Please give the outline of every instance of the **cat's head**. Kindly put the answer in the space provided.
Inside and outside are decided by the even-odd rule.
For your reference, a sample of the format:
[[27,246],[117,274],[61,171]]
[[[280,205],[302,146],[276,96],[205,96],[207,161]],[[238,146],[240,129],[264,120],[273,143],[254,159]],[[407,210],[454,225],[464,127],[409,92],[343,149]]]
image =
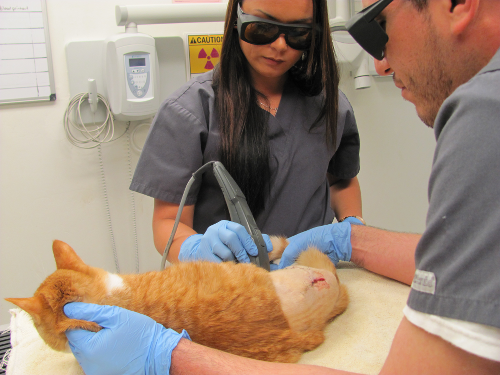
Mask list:
[[51,348],[61,351],[69,351],[65,330],[81,328],[96,332],[102,328],[96,323],[67,318],[63,311],[63,307],[66,303],[86,300],[85,296],[92,287],[92,281],[98,275],[99,270],[85,264],[70,246],[63,242],[56,240],[53,244],[53,251],[57,266],[57,270],[45,279],[32,298],[6,298],[6,300],[16,305],[31,315],[35,326],[40,336]]

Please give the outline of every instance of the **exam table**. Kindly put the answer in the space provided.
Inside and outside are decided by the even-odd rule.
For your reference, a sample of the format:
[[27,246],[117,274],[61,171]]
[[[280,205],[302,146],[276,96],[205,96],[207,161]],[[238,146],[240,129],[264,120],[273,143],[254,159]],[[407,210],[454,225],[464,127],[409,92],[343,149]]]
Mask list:
[[[350,262],[341,262],[338,267],[338,277],[349,289],[350,303],[346,311],[327,326],[325,331],[326,341],[315,350],[305,353],[298,363],[317,365],[366,374],[375,374],[379,372],[389,351],[394,336],[402,317],[410,287],[359,268]],[[11,309],[11,339],[12,347],[6,375],[85,375],[72,354],[53,351],[42,341],[34,327],[28,314],[19,309]]]

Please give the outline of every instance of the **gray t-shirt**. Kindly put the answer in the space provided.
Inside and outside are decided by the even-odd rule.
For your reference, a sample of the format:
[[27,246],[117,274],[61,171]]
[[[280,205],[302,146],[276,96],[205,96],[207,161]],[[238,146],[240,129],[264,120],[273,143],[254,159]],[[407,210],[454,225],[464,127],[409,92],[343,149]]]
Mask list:
[[[327,172],[344,179],[355,177],[359,170],[359,136],[352,108],[344,94],[340,92],[337,141],[335,149],[327,147],[324,124],[310,132],[310,126],[319,113],[322,96],[310,97],[303,96],[292,82],[288,81],[285,86],[276,117],[269,116],[268,125],[271,176],[270,185],[270,194],[265,203],[265,209],[255,219],[262,233],[290,236],[316,226],[332,222],[334,215],[330,207],[329,185],[327,179]],[[180,203],[184,189],[193,172],[209,161],[219,160],[218,151],[220,137],[218,119],[214,103],[214,92],[212,86],[212,71],[195,78],[179,89],[163,103],[156,116],[140,157],[130,189],[167,202]],[[195,204],[194,229],[203,234],[207,227],[223,219],[229,219],[221,190],[212,172],[208,171],[191,188],[186,204]]]
[[437,143],[429,185],[429,209],[427,219],[427,227],[416,250],[416,272],[408,304],[414,310],[435,315],[493,326],[500,328],[500,134],[500,49],[489,64],[467,83],[459,87],[443,104],[436,119],[435,128]]

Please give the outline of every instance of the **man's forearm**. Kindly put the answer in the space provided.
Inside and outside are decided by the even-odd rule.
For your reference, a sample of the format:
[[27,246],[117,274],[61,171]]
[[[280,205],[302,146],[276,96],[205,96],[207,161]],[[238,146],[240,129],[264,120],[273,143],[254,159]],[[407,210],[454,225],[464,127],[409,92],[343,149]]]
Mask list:
[[414,234],[393,232],[367,226],[352,225],[351,233],[352,255],[351,260],[356,264],[370,271],[399,281],[410,285],[414,276],[415,268],[415,249],[422,235]]
[[237,356],[200,345],[185,339],[181,339],[179,343],[172,353],[172,358],[170,375],[185,375],[189,374],[206,375],[222,375],[226,374],[231,375],[238,374],[253,375],[296,375],[353,375],[354,373],[346,372],[318,366],[265,362]]

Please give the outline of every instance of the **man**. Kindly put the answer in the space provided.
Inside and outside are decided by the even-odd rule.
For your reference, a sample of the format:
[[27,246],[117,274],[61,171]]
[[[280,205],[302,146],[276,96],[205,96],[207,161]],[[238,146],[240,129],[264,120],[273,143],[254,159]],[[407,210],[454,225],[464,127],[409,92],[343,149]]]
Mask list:
[[[429,208],[426,230],[422,236],[390,232],[362,225],[351,225],[349,245],[342,247],[336,243],[339,223],[312,229],[293,237],[284,257],[292,260],[301,246],[311,242],[333,258],[348,258],[367,269],[412,285],[407,307],[381,374],[500,374],[500,360],[500,212],[497,203],[500,194],[500,0],[383,0],[373,7],[381,8],[376,20],[385,30],[389,38],[376,61],[377,72],[383,75],[394,74],[394,81],[405,99],[413,103],[421,119],[436,132],[437,144],[429,186]],[[239,357],[201,346],[163,328],[144,316],[121,309],[87,305],[68,304],[65,309],[69,317],[94,320],[108,329],[96,334],[83,331],[67,332],[72,348],[87,374],[137,373],[176,374],[343,374],[347,372],[313,366],[267,363]],[[365,7],[374,4],[376,0],[363,0]]]

